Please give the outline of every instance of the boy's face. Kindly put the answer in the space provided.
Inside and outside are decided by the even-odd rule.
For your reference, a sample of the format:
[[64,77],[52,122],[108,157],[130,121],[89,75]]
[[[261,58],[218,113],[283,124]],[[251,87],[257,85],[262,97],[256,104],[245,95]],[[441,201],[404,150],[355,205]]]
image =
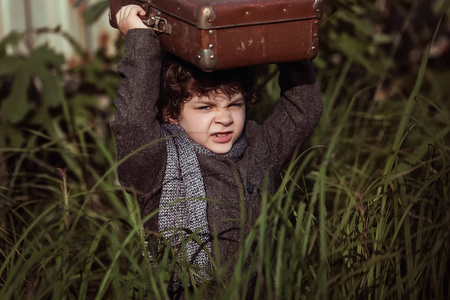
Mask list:
[[196,95],[189,101],[185,103],[177,120],[172,120],[171,123],[177,124],[185,130],[190,138],[197,143],[218,154],[224,154],[229,152],[232,146],[242,133],[245,121],[245,100],[243,95],[239,92],[230,98],[226,95],[222,93],[215,94],[211,99],[207,96],[200,97]]

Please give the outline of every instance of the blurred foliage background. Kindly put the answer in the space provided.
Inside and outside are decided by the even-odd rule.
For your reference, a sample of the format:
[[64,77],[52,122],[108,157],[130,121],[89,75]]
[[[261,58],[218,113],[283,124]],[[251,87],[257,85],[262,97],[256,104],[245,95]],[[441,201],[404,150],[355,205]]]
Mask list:
[[[308,146],[314,146],[313,155],[306,156],[296,179],[296,193],[287,201],[309,212],[312,228],[306,226],[302,236],[305,249],[296,267],[303,270],[299,295],[289,289],[276,289],[279,298],[364,298],[381,299],[387,295],[392,298],[416,297],[434,299],[448,299],[450,217],[449,213],[450,135],[450,43],[449,0],[340,1],[325,1],[325,13],[321,23],[319,56],[314,61],[324,97],[324,114]],[[136,233],[142,221],[134,197],[121,191],[115,176],[114,138],[108,128],[114,114],[113,102],[120,79],[116,72],[117,63],[124,55],[124,41],[117,31],[116,41],[117,53],[109,56],[101,46],[92,56],[66,32],[50,28],[33,29],[32,35],[58,34],[67,39],[82,59],[78,65],[70,65],[65,57],[47,45],[26,48],[28,52],[16,51],[31,32],[12,32],[2,38],[0,48],[0,293],[1,299],[42,297],[65,298],[102,298],[109,289],[119,298],[139,298],[143,292],[134,286],[129,290],[131,278],[143,278],[136,285],[148,278],[141,274],[116,281],[105,275],[111,270],[120,274],[132,255],[113,268],[108,267],[120,257],[117,251],[129,232]],[[279,95],[276,66],[265,66],[262,90],[264,101],[251,115],[260,122],[270,111]],[[107,14],[108,1],[101,1],[85,10],[86,23],[94,23],[101,14]],[[297,284],[275,272],[277,287]],[[301,225],[298,209],[283,211]],[[278,243],[267,245],[277,253]],[[277,226],[274,236],[278,236],[281,229]],[[80,0],[74,2],[74,7],[84,2]],[[236,291],[241,289],[236,280]]]

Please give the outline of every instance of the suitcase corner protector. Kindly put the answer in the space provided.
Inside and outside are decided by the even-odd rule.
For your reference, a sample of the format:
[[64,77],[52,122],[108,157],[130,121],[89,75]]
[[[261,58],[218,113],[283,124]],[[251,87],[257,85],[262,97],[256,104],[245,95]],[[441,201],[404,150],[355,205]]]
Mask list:
[[217,58],[212,49],[200,49],[197,53],[196,61],[195,65],[201,69],[202,70],[207,72],[212,71],[213,71],[215,67],[217,64]]
[[198,29],[210,29],[216,17],[216,15],[213,9],[213,5],[211,4],[202,4],[195,9],[194,14],[195,20],[195,24]]
[[313,7],[316,13],[316,17],[320,19],[323,15],[323,0],[315,0]]

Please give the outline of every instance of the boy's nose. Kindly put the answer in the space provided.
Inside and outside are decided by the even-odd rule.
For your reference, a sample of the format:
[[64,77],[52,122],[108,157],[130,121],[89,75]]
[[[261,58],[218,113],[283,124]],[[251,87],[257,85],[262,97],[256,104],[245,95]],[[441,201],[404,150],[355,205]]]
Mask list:
[[220,110],[222,111],[218,111],[215,117],[215,122],[218,123],[222,124],[224,126],[232,125],[233,121],[231,114],[227,111],[226,111]]

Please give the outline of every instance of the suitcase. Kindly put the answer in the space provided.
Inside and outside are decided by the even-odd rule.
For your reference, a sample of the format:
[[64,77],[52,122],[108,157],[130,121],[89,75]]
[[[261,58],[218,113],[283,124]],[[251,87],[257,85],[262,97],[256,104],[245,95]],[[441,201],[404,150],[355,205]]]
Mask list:
[[144,22],[160,34],[160,42],[163,49],[195,65],[204,71],[209,71],[239,67],[243,66],[314,59],[318,52],[318,34],[320,21],[322,14],[322,0],[110,0],[110,25],[117,28],[115,17],[116,13],[123,6],[130,4],[136,4],[142,6],[147,12]]

